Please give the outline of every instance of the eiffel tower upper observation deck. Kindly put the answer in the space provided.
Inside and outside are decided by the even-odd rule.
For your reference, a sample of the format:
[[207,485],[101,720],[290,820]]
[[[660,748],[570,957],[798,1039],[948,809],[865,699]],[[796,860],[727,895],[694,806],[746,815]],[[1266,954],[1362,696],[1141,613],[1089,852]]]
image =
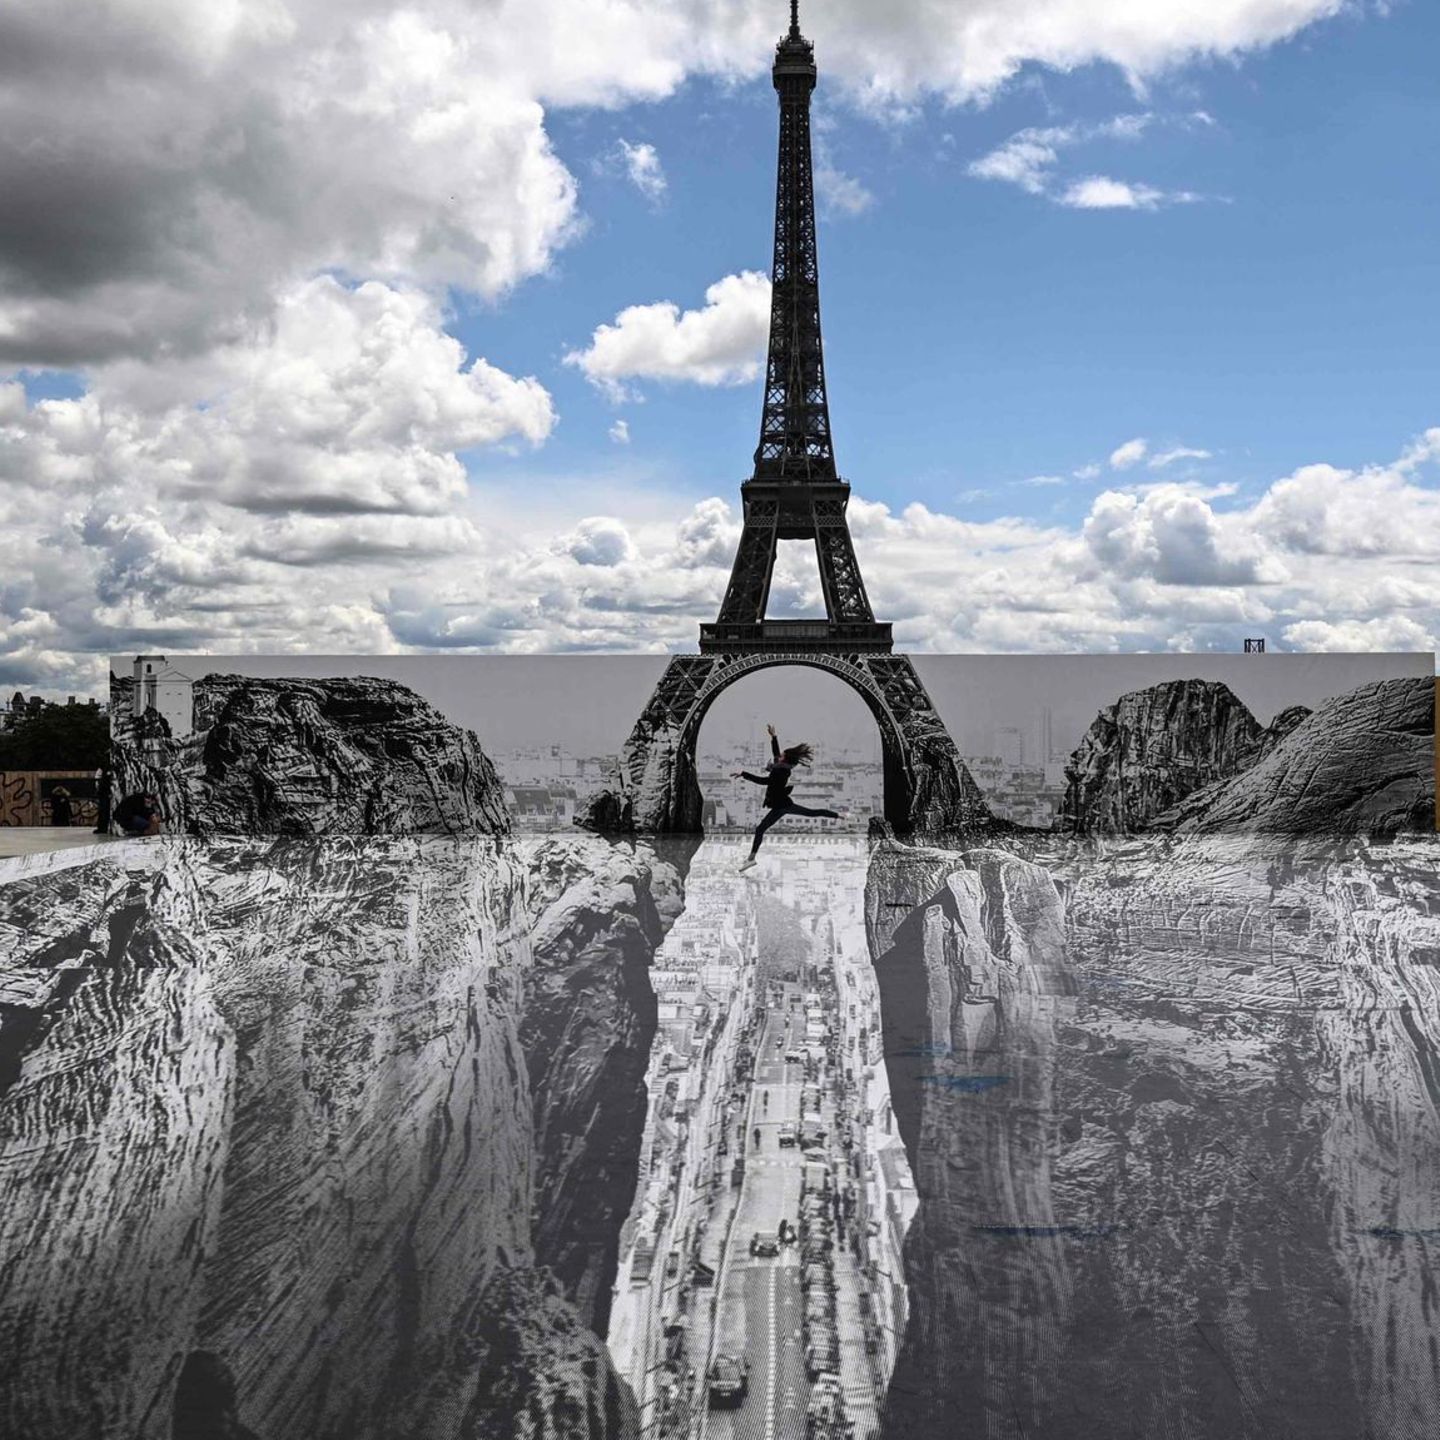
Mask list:
[[[813,46],[800,32],[797,0],[791,0],[791,28],[777,45],[772,74],[780,105],[771,312],[761,426],[752,476],[742,484],[743,530],[718,619],[700,626],[699,654],[673,656],[623,749],[616,788],[595,798],[578,823],[599,831],[654,834],[700,831],[703,803],[695,772],[695,746],[701,722],[717,694],[746,674],[770,665],[805,665],[826,670],[848,683],[868,705],[880,731],[884,761],[885,818],[897,835],[965,835],[1005,826],[991,815],[907,656],[894,654],[890,624],[875,621],[845,519],[850,490],[836,470],[823,363],[810,131],[810,96],[818,80]],[[780,539],[811,539],[815,544],[825,608],[823,619],[769,619],[765,613]]]
[[[842,640],[852,650],[887,653],[892,647],[890,625],[875,623],[845,519],[850,490],[836,472],[824,368],[810,127],[810,99],[818,79],[813,46],[799,31],[798,0],[792,0],[790,30],[777,45],[772,75],[779,102],[779,136],[772,273],[772,299],[761,426],[752,477],[741,486],[744,529],[717,622],[701,626],[701,653],[750,651],[758,647],[827,649]],[[777,544],[780,539],[814,539],[827,621],[766,621],[765,616]]]

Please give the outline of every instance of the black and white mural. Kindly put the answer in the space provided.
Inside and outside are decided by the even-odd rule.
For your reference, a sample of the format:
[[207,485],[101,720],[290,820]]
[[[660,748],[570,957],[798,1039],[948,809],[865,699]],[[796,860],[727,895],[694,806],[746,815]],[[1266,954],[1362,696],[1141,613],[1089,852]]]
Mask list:
[[[606,837],[573,823],[665,657],[627,658],[636,685],[606,687],[612,657],[133,660],[116,666],[116,775],[160,801],[160,834],[0,864],[0,1434],[202,1440],[886,1440],[1148,1437],[1430,1440],[1440,1426],[1440,1325],[1433,1280],[1440,1226],[1440,890],[1433,816],[1434,677],[1431,657],[1116,657],[1090,690],[1069,658],[915,657],[978,781],[988,754],[1025,774],[1065,757],[1049,825],[1012,776],[983,790],[996,824],[955,843],[904,842],[850,819],[778,825],[742,874],[758,791],[728,814],[730,770],[763,762],[766,721],[817,746],[804,794],[878,770],[859,721],[775,671],[706,722],[718,765],[705,835]],[[1050,711],[1027,686],[1051,665]]]
[[[112,662],[112,723],[117,790],[154,793],[169,830],[197,834],[454,834],[572,830],[614,780],[637,704],[661,676],[666,656],[125,657]],[[983,813],[1020,830],[1112,835],[1150,830],[1396,830],[1433,827],[1434,657],[1427,654],[1155,655],[1110,656],[917,655],[912,661],[961,754],[963,779],[984,797]],[[785,741],[813,741],[815,761],[796,775],[797,793],[814,807],[844,811],[844,820],[787,819],[786,828],[819,833],[863,830],[883,813],[884,769],[875,721],[844,683],[798,665],[759,671],[719,696],[702,725],[692,760],[705,801],[704,830],[749,830],[760,816],[760,793],[735,770],[762,771],[771,754],[764,725],[778,721]]]

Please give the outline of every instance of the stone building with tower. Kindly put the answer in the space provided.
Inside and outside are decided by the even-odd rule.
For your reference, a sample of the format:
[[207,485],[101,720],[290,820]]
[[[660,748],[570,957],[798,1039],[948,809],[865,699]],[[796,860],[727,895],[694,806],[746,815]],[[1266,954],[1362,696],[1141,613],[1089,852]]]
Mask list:
[[194,730],[194,683],[192,678],[170,666],[164,655],[139,655],[134,658],[132,701],[134,717],[138,720],[148,711],[154,711],[166,719],[172,738],[184,738]]

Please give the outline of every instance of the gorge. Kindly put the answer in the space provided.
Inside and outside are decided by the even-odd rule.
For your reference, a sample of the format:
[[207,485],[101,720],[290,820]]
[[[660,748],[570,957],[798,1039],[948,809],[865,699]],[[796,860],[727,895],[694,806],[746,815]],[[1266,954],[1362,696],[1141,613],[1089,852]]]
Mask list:
[[[1440,1327],[1433,1279],[1440,1235],[1440,894],[1434,834],[1424,835],[1427,681],[1374,685],[1260,728],[1231,713],[1234,742],[1168,792],[1134,766],[1075,765],[1100,783],[1076,791],[1099,819],[1129,805],[1130,831],[983,833],[944,847],[856,837],[773,837],[756,878],[737,877],[724,838],[658,842],[512,834],[482,752],[406,701],[379,745],[346,732],[376,690],[288,696],[221,685],[200,739],[149,738],[149,756],[203,762],[200,784],[173,763],[150,772],[186,793],[199,833],[62,852],[0,869],[0,1432],[40,1440],[81,1436],[253,1440],[647,1440],[739,1434],[753,1418],[799,1440],[816,1397],[775,1287],[802,1273],[797,1251],[743,1253],[750,1232],[794,1213],[835,1231],[829,1310],[804,1291],[805,1323],[839,1326],[848,1379],[819,1411],[906,1440],[1057,1440],[1183,1434],[1190,1440],[1428,1440],[1440,1419]],[[713,1286],[714,1334],[688,1353],[683,1324],[650,1325],[635,1298],[644,1236],[661,1236],[654,1293],[687,1288],[692,1333]],[[734,1415],[710,1415],[703,1380],[715,1346],[737,1334],[754,1348],[756,1387]],[[300,774],[320,801],[303,806],[226,768],[225,727],[261,742],[272,775]],[[1196,698],[1150,696],[1096,730],[1090,756],[1129,754],[1151,711]],[[831,1127],[820,1150],[781,1154],[784,1095]],[[246,839],[218,833],[260,801],[291,833]],[[786,1188],[820,1157],[831,1164],[823,1202]],[[715,1193],[730,1193],[734,1246],[706,1222]],[[792,892],[800,874],[818,877],[803,925]],[[688,1006],[697,1043],[675,1050]]]

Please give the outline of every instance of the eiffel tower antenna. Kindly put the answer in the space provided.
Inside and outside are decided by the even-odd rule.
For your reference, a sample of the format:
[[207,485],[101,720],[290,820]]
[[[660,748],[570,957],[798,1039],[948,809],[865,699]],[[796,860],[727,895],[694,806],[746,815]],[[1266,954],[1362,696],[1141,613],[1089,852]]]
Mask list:
[[772,76],[779,99],[779,136],[772,277],[772,307],[760,439],[755,455],[755,478],[836,479],[831,441],[820,325],[818,267],[810,125],[810,97],[818,79],[813,47],[799,32],[798,0],[792,0],[790,32],[777,44]]

